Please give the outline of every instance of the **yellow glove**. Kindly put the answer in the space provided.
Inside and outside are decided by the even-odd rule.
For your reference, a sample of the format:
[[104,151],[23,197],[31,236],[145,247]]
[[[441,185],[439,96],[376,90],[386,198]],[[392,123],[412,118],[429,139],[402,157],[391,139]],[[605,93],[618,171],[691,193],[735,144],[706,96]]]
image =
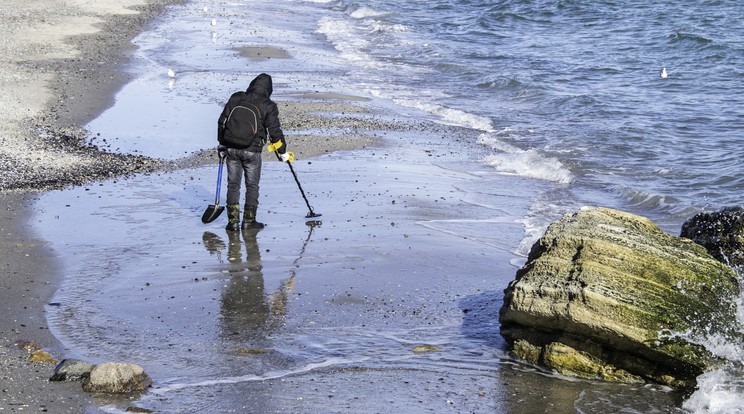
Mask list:
[[284,144],[283,143],[283,139],[282,141],[281,139],[277,141],[272,143],[270,142],[267,148],[269,152],[274,152],[279,150]]
[[279,153],[278,150],[284,146],[284,141],[285,140],[281,139],[273,143],[269,143],[267,149],[271,152],[276,152],[279,159],[283,162],[287,162],[292,163],[295,158],[293,152],[287,151],[283,153]]

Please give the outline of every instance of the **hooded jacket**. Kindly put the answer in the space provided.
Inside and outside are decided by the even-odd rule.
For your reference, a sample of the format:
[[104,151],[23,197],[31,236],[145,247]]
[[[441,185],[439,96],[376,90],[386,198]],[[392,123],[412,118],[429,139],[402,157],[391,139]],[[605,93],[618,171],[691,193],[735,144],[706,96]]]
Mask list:
[[[268,139],[273,143],[285,139],[280,124],[277,105],[270,98],[273,91],[272,79],[270,75],[263,73],[254,78],[245,92],[241,91],[234,93],[227,102],[218,120],[218,141],[229,148],[246,149],[252,152],[261,152]],[[230,119],[234,109],[241,106],[257,108],[261,119],[260,127],[255,134],[255,138],[252,142],[244,144],[235,144],[241,132],[234,129],[240,129],[241,119]],[[282,153],[286,146],[278,150]]]

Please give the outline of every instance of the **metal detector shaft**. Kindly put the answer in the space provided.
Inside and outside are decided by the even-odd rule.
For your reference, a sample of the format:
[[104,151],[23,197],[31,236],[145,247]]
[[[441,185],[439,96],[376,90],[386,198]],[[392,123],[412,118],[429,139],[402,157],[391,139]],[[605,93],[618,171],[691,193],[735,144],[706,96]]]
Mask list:
[[293,168],[292,164],[288,162],[289,167],[292,174],[297,184],[303,198],[309,210],[309,214],[306,217],[310,218],[320,216],[319,214],[314,213],[314,212],[301,186],[297,176]]
[[[306,218],[318,217],[322,215],[314,212],[303,190],[296,174],[291,163],[287,162],[289,166],[291,172],[305,202],[310,212],[306,216]],[[280,154],[276,153],[277,159],[281,160]]]

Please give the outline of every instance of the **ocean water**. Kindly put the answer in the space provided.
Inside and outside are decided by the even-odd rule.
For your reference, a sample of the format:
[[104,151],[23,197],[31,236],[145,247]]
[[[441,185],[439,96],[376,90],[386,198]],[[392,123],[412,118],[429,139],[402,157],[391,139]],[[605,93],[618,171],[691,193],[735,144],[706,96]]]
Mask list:
[[[682,5],[658,1],[485,1],[210,0],[190,2],[174,7],[138,38],[134,81],[121,89],[114,106],[87,126],[110,149],[174,159],[213,145],[214,124],[224,99],[261,71],[273,74],[277,101],[316,91],[358,95],[391,117],[429,121],[457,128],[456,137],[409,133],[384,158],[375,153],[337,154],[297,166],[311,177],[331,177],[338,169],[375,185],[357,190],[354,181],[338,183],[339,188],[353,188],[354,198],[333,202],[334,193],[324,194],[326,209],[338,207],[336,225],[308,229],[307,240],[261,232],[261,264],[237,268],[220,246],[240,245],[253,250],[255,241],[231,241],[180,222],[179,212],[199,214],[190,193],[209,200],[210,182],[190,183],[184,176],[145,179],[138,191],[107,184],[105,189],[51,194],[44,203],[84,205],[91,210],[90,226],[111,226],[139,243],[133,245],[101,235],[99,239],[68,240],[58,222],[41,222],[40,228],[67,258],[69,273],[56,301],[67,305],[50,310],[51,326],[69,348],[83,355],[93,341],[111,344],[119,355],[149,362],[178,360],[154,344],[165,343],[175,352],[204,355],[217,346],[234,351],[223,358],[189,358],[185,374],[167,366],[154,369],[162,381],[146,401],[150,406],[221,412],[245,403],[269,412],[289,407],[301,412],[325,406],[301,380],[312,372],[320,383],[337,388],[363,380],[377,385],[335,395],[351,411],[369,412],[416,406],[416,392],[437,401],[419,411],[519,412],[519,386],[491,384],[536,384],[551,404],[581,412],[740,412],[744,375],[734,364],[702,376],[696,393],[683,396],[653,388],[636,389],[583,383],[534,372],[503,354],[497,327],[461,327],[460,309],[431,305],[442,318],[426,328],[388,313],[393,326],[371,321],[369,314],[391,306],[392,299],[417,303],[424,289],[427,300],[449,304],[447,294],[413,283],[396,290],[376,277],[386,257],[407,263],[396,240],[389,249],[366,241],[352,223],[379,226],[346,210],[363,199],[367,212],[390,221],[388,199],[400,200],[423,188],[432,196],[413,207],[405,239],[433,232],[441,235],[417,263],[401,265],[402,273],[417,273],[417,265],[437,275],[432,283],[464,296],[458,303],[463,310],[496,299],[548,223],[584,205],[608,206],[646,216],[674,235],[691,215],[742,203],[744,144],[744,2],[706,1]],[[241,321],[266,332],[233,342],[230,309],[234,296],[251,290],[250,282],[230,280],[237,272],[248,272],[275,299],[334,313],[333,303],[354,306],[361,312],[347,324],[321,317],[277,324],[266,310],[264,319]],[[376,400],[367,394],[385,391],[384,369],[422,379],[425,388],[407,391],[393,402]],[[472,380],[489,399],[451,395],[426,380],[434,372],[455,383]],[[144,287],[154,285],[160,290],[150,295],[161,307],[134,311],[132,320],[113,315]],[[423,341],[457,349],[441,359],[425,357],[419,362],[395,348]],[[447,252],[449,238],[469,241],[473,260],[458,264],[433,262]],[[253,59],[240,56],[237,48],[265,46],[282,47],[290,59]],[[370,277],[362,296],[334,284],[327,272]],[[290,289],[297,281],[285,271],[303,261],[304,274],[328,284],[325,295],[319,286]],[[702,339],[716,352],[741,362],[741,344]],[[120,323],[149,354],[127,353],[128,334],[107,332],[104,325]],[[188,236],[151,235],[153,216]],[[446,206],[453,197],[462,203],[455,218],[433,212],[434,200]],[[114,269],[127,280],[99,286],[100,268]],[[267,191],[265,203],[280,212],[297,211]],[[434,144],[445,156],[433,166],[420,151]],[[322,254],[281,255],[277,249],[305,252],[312,237]],[[271,349],[249,362],[234,349]],[[172,341],[157,330],[165,323],[176,338],[201,338],[196,342]],[[245,393],[247,388],[253,395],[216,400],[213,393]],[[360,251],[340,254],[348,240],[359,243]],[[501,276],[495,283],[480,276],[486,267]],[[188,284],[176,277],[181,268],[193,272]],[[176,309],[187,309],[195,320],[182,322]],[[407,185],[383,175],[379,171],[400,173]],[[486,258],[496,250],[507,262],[496,264]],[[221,314],[223,326],[209,326],[210,315]],[[162,261],[175,255],[191,257],[194,261]],[[94,198],[118,200],[113,204],[81,201]],[[87,327],[87,335],[71,334],[71,328]],[[230,285],[237,293],[212,294]],[[165,75],[168,67],[178,72],[174,80]],[[276,185],[291,192],[293,182]],[[209,176],[201,169],[185,175]],[[275,302],[256,301],[268,310]]]
[[[491,165],[497,171],[551,181],[566,188],[568,197],[579,202],[613,204],[674,226],[696,212],[741,204],[741,189],[744,184],[740,160],[743,153],[741,128],[744,122],[742,103],[744,44],[741,39],[743,4],[731,1],[709,1],[672,8],[668,2],[626,1],[434,1],[430,2],[332,1],[322,3],[318,29],[347,60],[349,83],[367,92],[425,112],[438,121],[467,126],[479,131],[477,142],[490,151],[478,161]],[[661,78],[660,69],[667,69],[668,77]]]

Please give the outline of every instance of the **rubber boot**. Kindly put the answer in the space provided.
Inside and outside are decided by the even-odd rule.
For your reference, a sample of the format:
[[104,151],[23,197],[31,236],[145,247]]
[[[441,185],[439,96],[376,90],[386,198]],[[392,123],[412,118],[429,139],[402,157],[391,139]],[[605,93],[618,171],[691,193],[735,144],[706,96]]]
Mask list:
[[264,228],[264,224],[257,221],[256,220],[257,206],[250,206],[246,205],[244,209],[244,216],[241,228],[244,230],[255,229],[260,229]]
[[240,208],[239,204],[227,204],[228,223],[225,230],[229,231],[236,231],[240,229]]

